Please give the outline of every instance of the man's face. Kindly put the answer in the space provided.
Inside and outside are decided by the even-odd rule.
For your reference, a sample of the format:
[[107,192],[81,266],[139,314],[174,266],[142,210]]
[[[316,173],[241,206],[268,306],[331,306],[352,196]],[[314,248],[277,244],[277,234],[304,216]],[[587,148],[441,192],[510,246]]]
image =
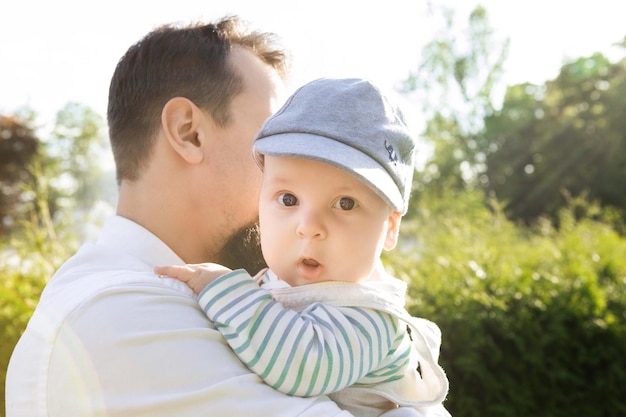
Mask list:
[[[219,204],[222,212],[221,230],[207,230],[205,235],[212,239],[220,238],[229,241],[226,245],[232,250],[233,254],[225,254],[226,246],[221,252],[221,257],[230,257],[230,264],[237,263],[235,256],[249,258],[244,247],[239,247],[237,241],[242,239],[242,232],[254,257],[260,250],[254,247],[255,229],[248,229],[249,225],[255,223],[258,216],[258,202],[263,173],[257,166],[252,156],[252,145],[256,135],[267,118],[273,114],[282,104],[285,97],[284,86],[278,74],[270,67],[249,51],[236,47],[232,52],[231,63],[240,72],[244,86],[243,91],[233,99],[230,110],[231,122],[228,127],[219,129],[219,136],[209,151],[212,155],[210,168],[215,187],[219,192],[219,196],[213,195],[207,197],[211,204]],[[251,264],[259,264],[257,259]]]

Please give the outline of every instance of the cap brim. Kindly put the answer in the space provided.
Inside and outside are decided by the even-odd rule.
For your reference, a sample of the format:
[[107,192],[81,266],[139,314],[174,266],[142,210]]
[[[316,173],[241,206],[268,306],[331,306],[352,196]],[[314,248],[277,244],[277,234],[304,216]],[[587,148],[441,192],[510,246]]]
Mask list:
[[403,211],[403,199],[398,187],[383,166],[367,155],[359,150],[327,137],[304,133],[282,133],[257,139],[254,144],[253,153],[256,162],[262,169],[263,165],[263,155],[301,158],[323,162],[341,169],[354,176],[365,183],[391,206],[396,210]]

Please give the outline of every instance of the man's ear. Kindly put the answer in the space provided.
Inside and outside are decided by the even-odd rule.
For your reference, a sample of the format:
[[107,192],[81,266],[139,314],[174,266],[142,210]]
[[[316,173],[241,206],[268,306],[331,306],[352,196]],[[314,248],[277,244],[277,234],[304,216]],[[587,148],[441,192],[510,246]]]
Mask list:
[[205,156],[202,148],[202,144],[199,138],[198,129],[202,119],[202,111],[190,100],[183,97],[174,97],[167,102],[163,108],[161,116],[162,127],[165,135],[172,148],[186,161],[193,164],[201,162]]
[[384,244],[384,250],[392,250],[397,244],[400,226],[402,214],[398,211],[392,211],[388,219],[387,231],[386,238]]

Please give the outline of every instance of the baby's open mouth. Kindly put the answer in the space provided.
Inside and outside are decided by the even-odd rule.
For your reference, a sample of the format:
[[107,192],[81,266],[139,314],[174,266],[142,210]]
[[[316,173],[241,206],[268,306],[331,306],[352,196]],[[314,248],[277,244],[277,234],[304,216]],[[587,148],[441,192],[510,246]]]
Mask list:
[[320,265],[315,259],[309,258],[305,258],[307,259],[303,259],[302,262],[303,264],[309,267],[316,267]]
[[323,273],[324,268],[322,264],[313,258],[301,258],[298,263],[297,270],[300,277],[306,280],[313,281],[318,281]]

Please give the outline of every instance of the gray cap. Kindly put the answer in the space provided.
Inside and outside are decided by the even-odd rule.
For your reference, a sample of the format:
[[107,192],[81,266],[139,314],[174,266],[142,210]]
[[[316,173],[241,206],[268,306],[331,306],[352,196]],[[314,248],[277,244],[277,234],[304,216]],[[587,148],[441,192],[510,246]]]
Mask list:
[[377,87],[367,80],[359,79],[335,79],[323,78],[311,82],[298,89],[287,101],[283,107],[265,122],[255,140],[253,154],[258,165],[263,167],[263,155],[295,157],[320,161],[344,170],[358,178],[369,186],[393,208],[403,213],[407,211],[413,176],[415,142],[411,136],[399,108],[390,103]]

